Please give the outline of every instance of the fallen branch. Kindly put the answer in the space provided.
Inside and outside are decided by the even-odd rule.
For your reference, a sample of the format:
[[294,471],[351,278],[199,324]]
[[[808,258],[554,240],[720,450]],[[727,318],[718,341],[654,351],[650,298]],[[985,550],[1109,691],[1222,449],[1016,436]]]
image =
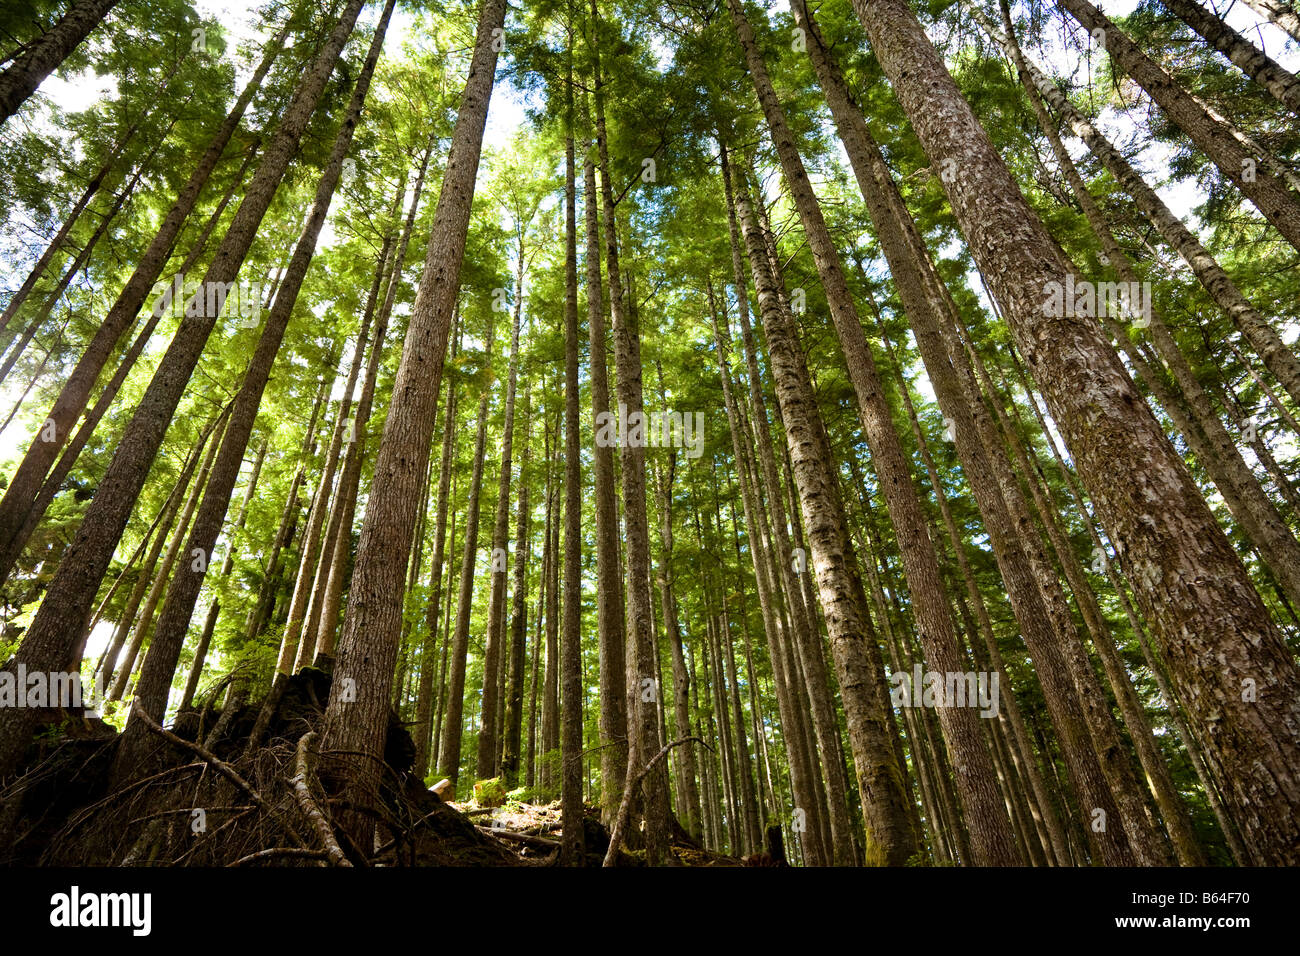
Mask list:
[[274,847],[261,850],[243,857],[229,864],[228,867],[237,867],[253,861],[278,857],[286,857],[310,859],[325,859],[327,854],[323,851],[303,848],[287,847]]
[[476,825],[476,829],[483,833],[507,842],[514,842],[545,849],[552,850],[560,846],[559,840],[537,836],[501,828],[482,827]]
[[215,769],[247,794],[259,808],[271,814],[271,809],[259,792],[249,784],[229,765],[199,744],[187,741],[160,726],[144,710],[137,697],[133,702],[133,715],[140,719],[149,729],[163,737],[167,741],[183,748],[187,749],[201,757]]
[[313,825],[325,846],[326,855],[334,865],[348,867],[352,865],[347,859],[334,836],[331,825],[326,819],[312,795],[308,784],[310,744],[317,734],[314,730],[303,735],[299,740],[297,747],[295,766],[296,773],[290,780],[296,798],[301,808]]
[[673,741],[664,746],[639,772],[631,785],[625,789],[610,839],[609,847],[601,866],[612,867],[617,858],[631,811],[633,794],[640,789],[646,776],[673,748],[693,740],[708,748],[707,743],[698,736],[686,736]]

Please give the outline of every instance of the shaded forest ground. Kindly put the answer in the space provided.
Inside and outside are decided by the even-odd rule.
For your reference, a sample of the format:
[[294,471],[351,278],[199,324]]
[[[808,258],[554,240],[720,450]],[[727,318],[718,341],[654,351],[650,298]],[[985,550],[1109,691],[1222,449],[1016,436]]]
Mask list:
[[[27,755],[22,774],[0,793],[0,861],[9,866],[316,866],[333,864],[360,866],[542,866],[558,864],[561,831],[559,804],[509,803],[493,806],[445,801],[414,776],[414,742],[395,714],[391,715],[379,788],[382,800],[376,847],[369,854],[350,844],[332,818],[343,806],[330,755],[313,753],[331,683],[328,674],[308,668],[293,678],[277,704],[264,745],[247,745],[263,703],[233,701],[225,713],[210,705],[180,713],[171,732],[159,730],[149,764],[126,780],[113,780],[112,764],[120,735],[109,723],[83,712],[51,710]],[[690,866],[781,866],[767,852],[742,859],[709,852],[676,826],[672,862]],[[587,866],[601,866],[611,838],[597,807],[588,807],[584,820]],[[629,832],[616,866],[644,866],[638,831]],[[344,856],[332,857],[331,842]]]

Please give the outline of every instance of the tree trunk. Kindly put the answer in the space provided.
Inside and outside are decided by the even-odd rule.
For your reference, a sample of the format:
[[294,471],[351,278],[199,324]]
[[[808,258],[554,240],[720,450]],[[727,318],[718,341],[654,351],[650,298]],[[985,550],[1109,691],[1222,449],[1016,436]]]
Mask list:
[[[34,502],[28,510],[21,529],[0,552],[0,580],[8,575],[5,571],[22,552],[54,498],[64,487],[64,483],[94,431],[108,410],[147,344],[164,313],[160,310],[152,310],[130,346],[122,357],[109,383],[103,387],[94,404],[44,480]],[[201,253],[207,238],[236,190],[243,184],[243,175],[256,153],[255,147],[249,153],[227,192],[210,217],[201,236],[179,271],[183,275]]]
[[120,670],[108,693],[108,700],[121,700],[126,692],[128,681],[142,647],[154,624],[154,613],[163,596],[194,514],[210,476],[223,431],[227,429],[232,405],[224,408],[213,432],[202,464],[191,486],[168,547],[157,568],[149,591],[135,621],[135,631]]
[[[619,532],[612,448],[597,442],[592,447],[597,575],[597,627],[599,636],[601,765],[602,819],[610,825],[620,803],[628,756],[623,594],[619,584],[620,573],[618,551]],[[586,285],[589,333],[589,372],[594,434],[610,411],[599,226],[599,205],[591,141],[584,152],[584,193]],[[583,103],[584,118],[587,112],[585,97]]]
[[[429,758],[433,731],[432,714],[434,679],[437,668],[437,635],[438,615],[442,605],[443,569],[446,564],[447,524],[452,462],[456,433],[457,393],[449,384],[447,400],[444,404],[444,431],[435,514],[434,548],[429,587],[430,594],[425,617],[425,636],[416,714],[416,750],[415,775],[423,781],[430,770]],[[443,643],[449,643],[444,630]]]
[[476,776],[483,780],[497,775],[501,728],[497,725],[499,675],[506,668],[501,645],[506,639],[506,598],[508,587],[508,550],[510,492],[512,469],[512,453],[519,356],[519,340],[523,301],[525,266],[524,224],[520,223],[518,235],[514,302],[502,439],[500,472],[492,538],[488,623],[484,646],[482,701],[482,718],[477,747]]
[[[894,524],[928,668],[943,674],[962,672],[961,657],[933,546],[879,377],[833,243],[750,28],[738,0],[728,0],[755,87],[820,275],[858,401],[859,413]],[[973,707],[949,704],[938,709],[938,716],[953,759],[967,825],[971,830],[976,865],[1017,865],[1020,861],[1011,826],[998,792],[995,770]]]
[[140,124],[136,123],[127,129],[112,146],[108,156],[91,177],[63,221],[58,231],[45,248],[20,288],[12,294],[0,319],[0,335],[6,331],[13,318],[29,296],[57,254],[61,252],[73,228],[114,167],[114,162],[139,129]]
[[201,676],[220,611],[220,589],[228,578],[233,568],[234,554],[233,540],[244,528],[249,506],[255,494],[257,485],[268,448],[268,439],[264,438],[259,447],[245,489],[239,512],[232,526],[231,538],[232,544],[224,559],[199,642],[196,648],[184,691],[178,706],[178,713],[190,708]]
[[[288,22],[267,49],[257,69],[206,148],[135,269],[67,379],[49,411],[51,441],[33,441],[0,500],[0,581],[7,577],[26,539],[16,540],[28,520],[34,498],[85,404],[118,339],[134,322],[167,261],[179,233],[281,47],[289,29]],[[239,232],[233,222],[218,257],[221,272],[205,276],[206,280],[233,281],[305,125],[308,117],[296,113],[291,127],[287,116],[273,138],[278,150],[273,158],[269,149],[240,207]],[[172,302],[166,295],[154,304],[155,320]],[[302,102],[300,110],[310,114],[319,91]],[[320,55],[334,51],[330,65],[338,53],[332,45]]]
[[[1185,437],[1211,476],[1237,522],[1259,549],[1291,601],[1300,601],[1300,547],[1280,513],[1261,488],[1223,424],[1161,315],[1153,309],[1149,317],[1151,338],[1173,377],[1197,426],[1185,430]],[[1140,280],[1128,257],[1118,243],[1106,217],[1092,197],[1048,117],[1043,102],[1023,67],[1024,58],[1007,23],[1009,14],[1004,20],[1011,52],[1040,125],[1082,211],[1121,281],[1137,284]],[[1119,327],[1116,340],[1128,350],[1128,338]]]
[[1103,14],[1087,0],[1057,0],[1058,5],[1069,12],[1085,29],[1097,36],[1118,67],[1131,76],[1165,113],[1292,245],[1300,250],[1300,203],[1282,181],[1268,172],[1254,168],[1260,157],[1252,157],[1224,124],[1214,117]]
[[180,474],[151,529],[152,545],[148,533],[141,545],[148,545],[149,550],[139,568],[136,581],[126,601],[109,644],[96,667],[102,685],[107,688],[114,675],[119,654],[127,636],[137,620],[137,613],[151,583],[158,562],[183,502],[192,477],[218,419],[214,419],[205,428],[186,460]]
[[1246,4],[1253,9],[1261,16],[1273,23],[1289,35],[1295,42],[1300,43],[1300,16],[1291,8],[1285,0],[1245,0]]
[[[459,584],[455,628],[452,640],[449,683],[446,694],[447,703],[442,741],[439,750],[439,765],[443,773],[457,783],[460,768],[463,704],[470,622],[478,541],[478,528],[480,516],[480,499],[484,461],[490,385],[485,383],[479,404],[473,469],[466,508],[466,526]],[[490,319],[485,354],[485,364],[490,368],[495,322],[494,313]]]
[[[664,622],[672,660],[675,737],[679,739],[691,735],[689,711],[689,682],[687,677],[677,605],[673,587],[674,577],[672,566],[673,541],[672,522],[672,488],[675,471],[675,456],[670,452],[667,467],[658,471],[656,483],[660,521],[660,536],[662,551],[657,578],[660,592]],[[676,776],[680,794],[678,813],[685,831],[694,836],[698,834],[701,814],[694,743],[689,741],[680,748],[681,757]]]
[[[1060,509],[1053,508],[1047,497],[1051,490],[1036,457],[1030,463],[1038,481],[1030,480],[1031,488],[1038,488],[1039,511],[1086,622],[1137,753],[1151,791],[1182,866],[1203,866],[1206,862],[1186,809],[1181,802],[1168,768],[1160,753],[1148,719],[1118,652],[1112,630],[1102,616],[1096,597],[1085,578],[1077,556],[1070,547],[1056,516]],[[1055,440],[1049,431],[1025,380],[1023,384],[1043,434],[1055,453]],[[1088,517],[1082,497],[1070,480],[1079,514],[1086,522]],[[1012,407],[1019,425],[1019,413],[1013,400]],[[1017,360],[1017,371],[1023,372]]]
[[[878,57],[933,164],[953,163],[961,173],[943,184],[963,232],[1004,313],[1034,379],[1041,387],[1087,489],[1140,579],[1135,593],[1183,693],[1203,703],[1189,715],[1206,746],[1207,765],[1239,805],[1254,807],[1247,840],[1259,861],[1280,864],[1300,857],[1300,776],[1300,674],[1246,573],[1175,452],[1092,318],[1045,315],[1044,302],[1074,271],[1030,208],[912,13],[900,0],[853,1]],[[1221,662],[1219,668],[1205,669],[1207,658]],[[1267,692],[1251,701],[1261,683]]]
[[1227,24],[1218,16],[1194,0],[1160,0],[1165,6],[1250,78],[1265,88],[1281,103],[1295,112],[1300,112],[1300,80]]
[[[188,573],[178,574],[169,589],[136,694],[141,709],[157,723],[162,723],[173,676],[194,608],[216,545],[270,374],[311,262],[368,94],[373,72],[379,58],[395,0],[387,0],[315,193],[313,203],[234,403],[229,422],[185,551],[193,560]],[[151,734],[142,718],[133,712],[115,759],[115,776],[131,772]]]
[[[529,489],[525,472],[530,462],[531,394],[526,387],[524,399],[524,444],[520,462],[520,476],[516,520],[515,560],[510,629],[510,650],[504,720],[501,728],[502,740],[500,767],[508,788],[513,789],[518,783],[521,753],[526,655],[527,601],[527,572],[530,532]],[[576,275],[575,271],[575,311],[576,307]]]
[[[216,310],[196,306],[199,295],[187,303],[186,314],[125,432],[75,540],[63,558],[15,660],[32,670],[57,671],[65,668],[97,590],[180,399],[217,319]],[[208,291],[235,282],[245,257],[365,1],[350,0],[345,11],[301,81],[269,145],[200,288]],[[30,735],[34,714],[26,708],[0,713],[0,776],[12,770]],[[84,402],[77,402],[71,412],[75,415]]]
[[[571,866],[582,864],[586,851],[584,813],[581,785],[583,726],[581,700],[583,694],[581,650],[581,502],[579,344],[577,254],[575,121],[573,95],[573,4],[568,7],[565,103],[565,302],[564,510],[563,637],[558,642],[552,637],[555,600],[549,605],[547,634],[547,700],[551,713],[550,727],[555,728],[558,700],[551,700],[552,686],[563,685],[561,765],[562,861]],[[591,373],[594,403],[597,367],[604,378],[604,328],[600,328],[600,355],[595,348],[598,327],[603,326],[599,257],[592,261],[591,252],[596,246],[596,217],[593,168],[589,148],[586,155],[584,200],[587,232],[589,316],[592,342]],[[599,600],[602,692],[601,728],[604,733],[606,718],[604,672],[607,611]],[[608,525],[601,523],[600,477],[597,478],[597,542]],[[552,572],[560,560],[557,543],[547,542]],[[548,500],[548,535],[556,532]],[[562,645],[558,671],[553,662],[557,643]],[[608,481],[611,451],[603,448]],[[594,448],[598,476],[603,449]],[[608,575],[608,561],[602,561],[597,573]],[[602,598],[607,596],[603,579],[598,582]],[[612,511],[604,511],[605,523],[612,517]],[[602,755],[602,771],[607,759]]]
[[[1300,361],[1263,316],[1245,297],[1216,260],[1187,226],[1179,220],[1127,160],[1065,97],[1058,87],[1023,55],[1019,61],[1042,97],[1053,106],[1069,128],[1107,169],[1169,245],[1183,258],[1214,301],[1221,307],[1295,402],[1300,405]],[[1001,43],[1014,61],[1016,49],[977,8],[971,7],[971,15],[992,38]]]
[[866,862],[901,865],[917,851],[916,836],[910,821],[903,778],[891,737],[896,733],[883,696],[883,661],[866,613],[864,594],[847,536],[843,507],[831,467],[832,457],[823,444],[818,410],[797,340],[782,311],[764,247],[745,188],[736,188],[737,212],[749,257],[768,345],[770,362],[797,486],[819,592],[834,657],[867,828]]
[[55,25],[16,57],[0,76],[0,125],[7,121],[50,74],[60,66],[65,60],[103,20],[119,0],[76,0]]
[[[759,533],[760,524],[755,494],[750,484],[742,483],[742,503],[746,525],[750,533],[750,555],[753,563],[765,633],[767,637],[789,760],[795,807],[802,812],[801,831],[814,834],[806,843],[813,866],[845,862],[845,852],[852,849],[851,835],[837,832],[832,847],[823,846],[820,836],[824,806],[817,798],[813,777],[817,771],[810,751],[802,745],[804,714],[799,702],[798,669],[781,628],[775,605],[772,560]],[[724,336],[710,295],[710,310],[718,353],[719,368],[737,468],[743,460],[743,433],[732,389],[726,356],[730,350],[728,337]],[[837,841],[847,837],[849,841],[846,847]]]

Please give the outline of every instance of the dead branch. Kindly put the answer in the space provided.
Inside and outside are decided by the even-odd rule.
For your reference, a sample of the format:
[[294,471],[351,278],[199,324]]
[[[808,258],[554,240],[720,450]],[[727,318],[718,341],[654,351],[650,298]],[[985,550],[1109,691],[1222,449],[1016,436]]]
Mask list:
[[707,748],[707,743],[698,736],[686,736],[673,741],[664,746],[638,773],[631,786],[625,789],[615,823],[611,833],[610,842],[602,866],[607,867],[613,866],[618,854],[631,811],[633,794],[640,789],[646,776],[673,748],[694,740]]
[[549,850],[553,850],[561,845],[559,840],[537,836],[501,828],[476,826],[476,829],[485,834],[507,842],[512,842]]
[[228,867],[237,867],[256,860],[283,857],[324,860],[327,854],[323,851],[304,848],[286,847],[274,847],[261,850],[247,855],[229,864]]
[[297,747],[295,767],[296,773],[290,780],[296,798],[301,808],[312,823],[326,848],[326,854],[333,865],[351,867],[351,862],[347,860],[335,838],[332,829],[312,795],[308,784],[310,744],[317,734],[314,730],[300,737]]

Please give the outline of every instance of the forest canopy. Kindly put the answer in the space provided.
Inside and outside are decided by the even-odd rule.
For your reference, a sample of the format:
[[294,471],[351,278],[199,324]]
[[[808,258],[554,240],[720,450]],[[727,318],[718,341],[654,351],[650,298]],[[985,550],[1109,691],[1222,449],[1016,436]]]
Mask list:
[[1279,866],[1300,864],[1300,17],[1287,0],[537,0],[324,0],[39,0],[0,7],[0,858],[15,865]]

